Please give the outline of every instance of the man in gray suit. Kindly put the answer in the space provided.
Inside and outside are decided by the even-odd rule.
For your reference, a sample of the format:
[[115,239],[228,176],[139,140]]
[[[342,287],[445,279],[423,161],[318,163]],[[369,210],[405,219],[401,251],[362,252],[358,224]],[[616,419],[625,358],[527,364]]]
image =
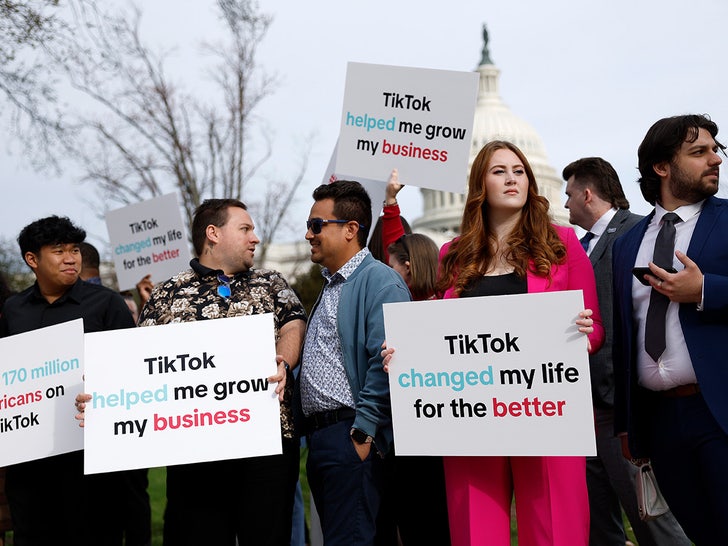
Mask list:
[[614,383],[612,354],[613,332],[612,269],[612,246],[614,241],[639,221],[642,217],[631,213],[616,171],[606,160],[596,157],[578,159],[564,168],[562,176],[567,183],[565,192],[567,196],[565,206],[570,212],[569,222],[588,231],[581,240],[594,268],[600,309],[606,334],[605,344],[601,350],[589,358],[596,427],[597,457],[587,457],[587,481],[591,514],[590,533],[590,546],[623,546],[626,541],[620,506],[624,508],[640,546],[658,545],[690,546],[690,542],[670,512],[647,523],[640,520],[637,506],[634,481],[637,467],[628,462],[622,455],[620,440],[614,436],[614,418],[613,413]]

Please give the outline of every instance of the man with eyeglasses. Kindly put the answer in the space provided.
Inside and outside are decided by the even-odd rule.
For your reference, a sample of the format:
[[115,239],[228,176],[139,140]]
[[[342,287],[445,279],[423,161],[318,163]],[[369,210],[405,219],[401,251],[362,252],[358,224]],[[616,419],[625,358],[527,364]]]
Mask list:
[[366,247],[367,234],[372,222],[370,197],[357,181],[337,181],[331,184],[319,186],[313,193],[314,202],[307,223],[306,240],[311,244],[311,261],[321,265],[326,282],[312,312],[305,340],[299,386],[309,448],[307,475],[321,523],[325,544],[372,544],[376,533],[376,520],[381,498],[383,456],[389,452],[393,440],[388,379],[382,368],[381,347],[385,339],[382,303],[410,301],[409,291],[400,275],[386,265],[374,259]]
[[297,296],[277,271],[253,269],[256,244],[260,242],[255,233],[253,221],[244,204],[235,199],[208,199],[195,211],[192,227],[192,237],[196,258],[191,261],[190,269],[155,287],[140,316],[139,325],[145,326],[274,312],[278,372],[268,380],[278,384],[276,389],[281,403],[281,432],[283,439],[283,453],[279,455],[173,466],[167,468],[167,504],[164,523],[164,542],[166,546],[209,544],[221,546],[250,545],[286,545],[290,543],[294,491],[298,479],[299,447],[293,431],[291,404],[293,381],[290,368],[298,363],[305,327],[305,311]]

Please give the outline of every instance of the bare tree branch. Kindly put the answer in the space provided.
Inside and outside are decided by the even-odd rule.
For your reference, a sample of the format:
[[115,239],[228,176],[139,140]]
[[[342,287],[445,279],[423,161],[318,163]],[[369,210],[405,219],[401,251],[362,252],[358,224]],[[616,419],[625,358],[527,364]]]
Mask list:
[[[215,67],[209,70],[218,102],[186,92],[182,83],[168,78],[170,51],[151,51],[141,33],[142,12],[137,8],[115,14],[98,0],[67,0],[68,9],[66,19],[42,17],[42,11],[26,11],[27,20],[13,20],[14,30],[7,36],[21,41],[37,55],[22,62],[0,53],[0,92],[4,93],[20,124],[43,136],[36,143],[46,148],[50,159],[60,156],[74,160],[82,169],[81,181],[94,186],[105,209],[115,202],[122,205],[174,191],[179,192],[188,223],[195,209],[207,197],[248,199],[248,187],[272,155],[271,141],[262,121],[255,116],[259,104],[274,91],[275,79],[263,73],[257,65],[256,53],[273,19],[261,13],[255,0],[217,0],[224,37],[221,44],[206,45],[206,53],[212,57]],[[267,245],[280,227],[280,220],[304,178],[308,162],[305,156],[292,180],[269,183],[263,193],[264,213],[257,221]],[[56,95],[57,85],[69,86],[81,98],[61,106]],[[32,0],[23,3],[0,0],[0,14],[5,6],[28,6]],[[57,0],[34,0],[42,7],[54,6]]]

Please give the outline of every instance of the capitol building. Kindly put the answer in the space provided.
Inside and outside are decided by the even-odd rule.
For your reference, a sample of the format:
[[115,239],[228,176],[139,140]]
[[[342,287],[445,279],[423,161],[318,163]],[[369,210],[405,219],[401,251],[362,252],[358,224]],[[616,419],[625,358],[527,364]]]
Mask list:
[[[500,70],[491,60],[488,48],[488,35],[484,27],[484,42],[480,64],[476,70],[479,74],[479,92],[474,116],[473,133],[468,169],[468,173],[475,157],[486,143],[493,140],[506,140],[512,142],[522,150],[528,159],[538,183],[539,193],[549,199],[551,212],[556,223],[568,224],[568,214],[561,203],[563,181],[548,161],[542,141],[532,126],[514,114],[502,100],[499,93],[499,82]],[[413,230],[431,235],[440,233],[440,237],[432,237],[438,242],[444,236],[447,241],[458,233],[465,202],[466,195],[426,189],[422,189],[424,204],[423,216],[413,222]],[[464,192],[467,188],[467,172],[463,182]]]
[[[503,101],[499,93],[499,82],[500,70],[490,58],[487,30],[483,27],[483,46],[479,65],[476,70],[479,74],[479,92],[474,116],[473,133],[468,169],[463,178],[463,190],[467,191],[467,177],[474,158],[486,143],[493,140],[507,140],[518,146],[528,158],[538,183],[539,193],[549,200],[552,217],[556,223],[568,225],[568,213],[562,205],[562,179],[549,163],[542,140],[533,127],[524,120],[515,115]],[[439,246],[458,234],[466,195],[422,188],[423,204],[423,215],[411,222],[413,231],[429,235]],[[292,282],[296,276],[308,271],[311,265],[309,244],[304,240],[296,243],[274,244],[268,248],[265,263],[259,266],[278,270]]]

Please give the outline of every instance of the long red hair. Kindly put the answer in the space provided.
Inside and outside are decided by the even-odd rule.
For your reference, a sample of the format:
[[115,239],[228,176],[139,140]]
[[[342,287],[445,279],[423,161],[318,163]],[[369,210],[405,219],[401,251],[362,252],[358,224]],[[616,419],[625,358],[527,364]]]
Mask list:
[[550,278],[552,265],[564,263],[566,255],[566,249],[553,226],[549,214],[549,201],[538,193],[538,187],[529,162],[519,148],[510,142],[497,140],[486,143],[474,160],[471,168],[468,186],[468,194],[461,225],[461,235],[452,242],[440,265],[437,291],[442,294],[453,285],[458,295],[470,283],[484,275],[493,261],[496,244],[496,235],[491,230],[487,222],[488,208],[485,177],[491,159],[496,150],[505,149],[512,151],[522,163],[529,182],[526,202],[517,224],[506,240],[507,249],[505,258],[519,277],[524,278],[532,261],[532,273]]

